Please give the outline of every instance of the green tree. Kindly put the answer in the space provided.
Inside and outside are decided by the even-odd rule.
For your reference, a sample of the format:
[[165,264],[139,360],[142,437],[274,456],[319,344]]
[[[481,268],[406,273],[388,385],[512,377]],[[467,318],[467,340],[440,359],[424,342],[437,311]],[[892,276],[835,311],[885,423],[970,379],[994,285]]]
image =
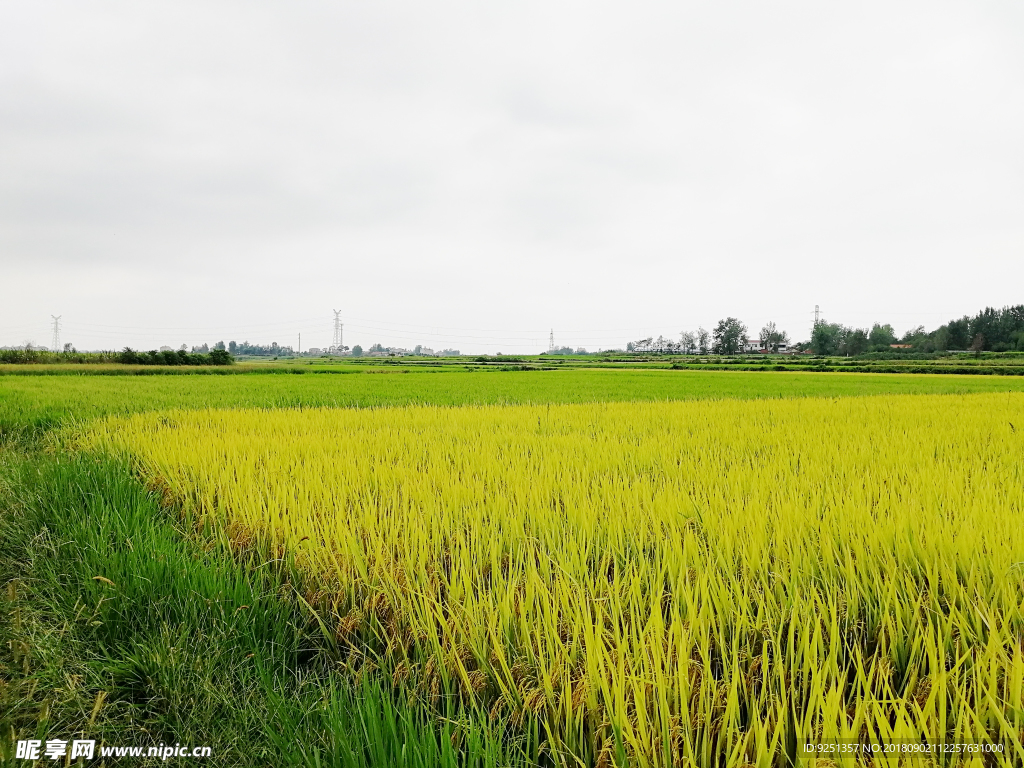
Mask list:
[[357,357],[361,357],[363,354],[363,348],[358,344],[352,347],[352,356]]
[[787,334],[778,330],[774,322],[770,320],[761,330],[759,336],[759,341],[762,349],[777,352],[781,344],[788,344],[789,339]]
[[868,337],[868,344],[870,349],[874,351],[879,351],[888,350],[891,344],[896,343],[896,335],[893,327],[889,324],[884,324],[874,323]]
[[969,347],[971,342],[970,329],[970,318],[966,317],[949,322],[946,326],[945,343],[942,349],[953,350],[965,350]]
[[699,327],[696,333],[696,339],[698,352],[701,354],[707,354],[710,350],[710,335],[708,331],[702,327]]
[[811,339],[811,349],[817,355],[827,356],[839,354],[848,330],[840,324],[821,321],[814,326]]
[[712,333],[713,338],[712,351],[718,354],[735,354],[741,351],[746,338],[747,328],[741,321],[731,316],[719,321]]
[[845,343],[845,353],[852,356],[860,355],[867,351],[869,344],[869,337],[868,332],[862,329],[855,329],[846,334]]
[[926,336],[924,326],[919,325],[906,331],[901,339],[901,343],[910,344],[920,343],[921,337]]

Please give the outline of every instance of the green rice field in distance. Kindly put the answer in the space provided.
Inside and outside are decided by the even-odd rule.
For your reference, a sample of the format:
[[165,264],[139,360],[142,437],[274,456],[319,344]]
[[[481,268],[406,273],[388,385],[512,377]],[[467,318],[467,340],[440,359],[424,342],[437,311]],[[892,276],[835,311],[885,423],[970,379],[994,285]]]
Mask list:
[[526,404],[666,400],[868,396],[888,394],[961,394],[987,392],[1024,391],[1024,377],[892,374],[597,369],[541,371],[435,371],[373,368],[345,374],[309,373],[300,376],[276,374],[206,375],[0,376],[0,436],[40,432],[68,420],[82,421],[113,413],[119,414],[173,408],[274,407],[381,407],[420,404],[451,406],[475,404]]

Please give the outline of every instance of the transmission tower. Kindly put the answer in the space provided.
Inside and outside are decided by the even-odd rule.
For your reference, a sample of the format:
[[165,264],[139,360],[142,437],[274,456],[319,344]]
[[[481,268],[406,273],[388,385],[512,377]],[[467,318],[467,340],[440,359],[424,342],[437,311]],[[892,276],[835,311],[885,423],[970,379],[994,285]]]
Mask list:
[[554,351],[555,346],[554,342],[553,329],[552,327],[549,337],[549,344],[548,351],[549,353]]
[[334,333],[332,347],[335,351],[339,353],[342,351],[343,341],[343,324],[340,319],[341,311],[337,310],[333,310],[335,316],[334,323]]
[[814,325],[816,326],[820,323],[819,316],[819,306],[815,304],[815,310]]
[[51,346],[51,351],[60,351],[60,321],[62,316],[51,316],[53,323],[53,332]]

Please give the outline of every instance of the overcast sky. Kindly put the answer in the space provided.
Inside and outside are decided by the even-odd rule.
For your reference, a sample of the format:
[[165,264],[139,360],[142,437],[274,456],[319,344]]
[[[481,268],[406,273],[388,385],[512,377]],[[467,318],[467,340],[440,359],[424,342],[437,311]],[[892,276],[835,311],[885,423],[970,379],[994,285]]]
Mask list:
[[0,3],[0,345],[50,344],[50,315],[63,315],[62,339],[83,349],[212,343],[219,339],[312,346],[330,343],[334,308],[343,311],[346,344],[450,347],[507,354],[543,351],[551,327],[557,344],[607,349],[647,335],[674,336],[732,314],[755,330],[772,319],[796,340],[808,338],[816,303],[827,320],[860,326],[891,321],[898,331],[1024,300],[1024,7],[1020,2],[568,2],[467,3],[379,2],[7,2]]

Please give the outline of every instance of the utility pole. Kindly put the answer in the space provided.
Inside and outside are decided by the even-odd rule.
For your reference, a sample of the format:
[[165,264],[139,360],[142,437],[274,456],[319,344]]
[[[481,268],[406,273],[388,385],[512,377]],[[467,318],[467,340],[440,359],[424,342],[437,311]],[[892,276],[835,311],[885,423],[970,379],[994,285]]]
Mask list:
[[53,332],[51,346],[51,351],[57,352],[60,351],[60,326],[61,316],[55,316],[51,315],[53,322]]
[[301,333],[299,333],[298,336],[298,354],[301,355]]

